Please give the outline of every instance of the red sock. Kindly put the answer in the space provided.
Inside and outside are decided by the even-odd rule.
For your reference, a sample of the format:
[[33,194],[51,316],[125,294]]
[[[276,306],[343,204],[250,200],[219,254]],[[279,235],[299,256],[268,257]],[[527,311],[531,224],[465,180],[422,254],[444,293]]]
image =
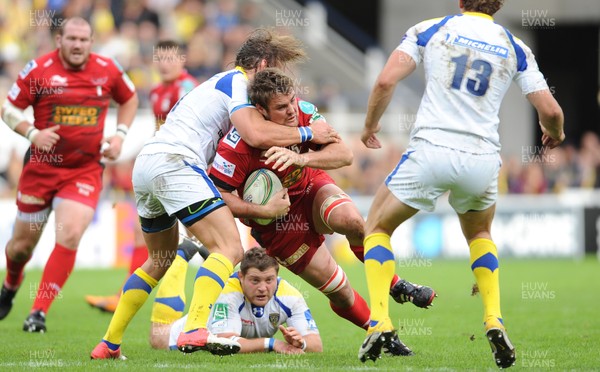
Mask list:
[[53,301],[59,293],[71,273],[75,263],[76,254],[76,250],[68,249],[56,242],[54,249],[51,254],[45,267],[40,285],[37,292],[36,298],[32,307],[32,311],[36,310],[40,310],[47,313]]
[[17,262],[9,258],[9,257],[5,249],[7,273],[5,284],[9,289],[13,290],[19,288],[24,276],[23,273],[24,268],[28,261],[30,260],[31,256],[30,256],[25,260],[21,262]]
[[[362,262],[364,263],[364,247],[362,246],[353,246],[351,245],[350,247],[355,256]],[[392,280],[390,288],[391,288],[401,279],[395,274]]]
[[354,294],[354,303],[351,307],[347,308],[339,308],[330,301],[330,306],[335,313],[341,317],[346,319],[361,328],[367,330],[370,320],[370,310],[365,300],[360,295],[360,294],[353,290]]
[[143,246],[138,246],[134,247],[134,249],[132,253],[129,270],[129,276],[147,260],[148,256],[148,250],[146,246],[142,245]]

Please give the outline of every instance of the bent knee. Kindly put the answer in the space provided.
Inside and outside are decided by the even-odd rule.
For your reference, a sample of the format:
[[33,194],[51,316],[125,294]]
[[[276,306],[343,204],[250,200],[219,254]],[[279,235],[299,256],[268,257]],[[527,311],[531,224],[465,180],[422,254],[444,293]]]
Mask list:
[[32,255],[32,253],[37,243],[37,240],[27,237],[22,238],[14,238],[9,241],[6,248],[9,256],[11,259],[17,262],[22,262],[28,260]]
[[210,249],[210,253],[218,253],[223,255],[229,259],[234,267],[242,260],[244,255],[244,251],[241,245],[236,245],[229,246],[218,246],[212,249]]
[[84,231],[76,228],[73,229],[66,227],[57,226],[57,235],[56,239],[58,243],[66,247],[73,249],[77,249]]
[[349,214],[341,214],[335,218],[331,218],[331,226],[334,231],[343,234],[349,238],[360,239],[361,241],[364,239],[365,223],[362,217],[354,213]]

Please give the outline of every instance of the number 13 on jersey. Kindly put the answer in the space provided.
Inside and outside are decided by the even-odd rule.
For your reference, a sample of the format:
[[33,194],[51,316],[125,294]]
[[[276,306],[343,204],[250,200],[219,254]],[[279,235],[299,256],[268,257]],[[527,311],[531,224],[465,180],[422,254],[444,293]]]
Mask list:
[[471,62],[469,67],[468,55],[460,55],[460,56],[452,58],[452,62],[456,63],[456,67],[451,87],[460,90],[463,84],[467,68],[476,72],[474,78],[466,78],[466,90],[470,93],[477,96],[484,96],[489,86],[489,79],[493,70],[490,63],[481,59],[476,59]]

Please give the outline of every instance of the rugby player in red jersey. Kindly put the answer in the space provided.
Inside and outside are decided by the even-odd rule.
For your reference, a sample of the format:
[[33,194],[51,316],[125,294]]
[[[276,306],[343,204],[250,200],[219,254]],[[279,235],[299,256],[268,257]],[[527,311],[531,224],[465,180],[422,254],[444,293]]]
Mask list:
[[168,113],[178,100],[198,85],[198,81],[184,69],[185,62],[184,51],[183,47],[176,42],[169,40],[159,42],[156,46],[155,60],[162,82],[153,88],[150,93],[150,99],[153,111],[156,121],[156,130],[164,123]]
[[[161,80],[150,92],[150,100],[155,119],[156,131],[164,123],[168,113],[178,100],[198,85],[198,81],[185,70],[185,59],[184,48],[176,42],[171,40],[165,40],[157,43],[154,49],[153,60],[156,64]],[[112,165],[106,170],[111,172],[111,180],[113,180],[113,187],[123,191],[128,199],[134,201],[133,188],[131,177],[134,160]],[[148,250],[144,241],[140,225],[136,222],[134,226],[134,242],[128,277],[148,259]],[[103,311],[114,313],[117,306],[121,290],[117,294],[110,296],[99,296],[89,295],[85,297],[87,303]],[[205,248],[201,248],[190,239],[183,238],[178,249],[187,253],[183,256],[191,258],[198,250],[203,257],[208,256],[208,252]]]
[[[6,245],[7,273],[0,295],[0,320],[7,316],[12,306],[13,299],[22,282],[24,267],[29,260],[46,224],[49,215],[54,209],[56,241],[43,273],[31,311],[24,323],[23,330],[31,332],[46,332],[45,318],[49,308],[68,278],[74,266],[77,248],[84,232],[92,220],[102,187],[101,177],[102,173],[101,156],[113,161],[119,156],[124,139],[136,113],[138,101],[134,86],[120,67],[112,60],[90,52],[94,36],[90,24],[82,18],[74,17],[64,21],[56,36],[57,49],[28,63],[14,83],[2,108],[2,118],[9,127],[32,142],[18,186],[17,204],[18,210],[12,237]],[[103,137],[105,119],[111,99],[117,103],[117,133],[107,138]],[[33,126],[26,117],[23,110],[32,105],[34,113]]]
[[[266,151],[251,147],[232,129],[219,144],[210,172],[210,177],[220,190],[225,201],[235,216],[240,218],[252,228],[252,235],[280,264],[301,277],[328,297],[334,312],[358,326],[367,329],[370,317],[370,311],[365,301],[350,285],[341,267],[337,265],[324,244],[324,234],[337,232],[346,236],[354,253],[360,260],[364,261],[362,241],[364,236],[364,220],[349,196],[342,191],[324,170],[339,168],[351,164],[353,156],[351,151],[343,142],[328,144],[323,147],[310,143],[303,143],[286,147],[273,147]],[[256,74],[254,81],[249,86],[249,97],[261,114],[268,120],[287,126],[307,126],[317,120],[324,120],[313,104],[296,98],[292,80],[279,70],[269,68]],[[271,168],[281,180],[284,189],[277,193],[265,206],[247,202],[231,193],[237,189],[238,195],[242,195],[245,181],[249,174],[260,168]],[[409,301],[420,307],[428,307],[436,294],[431,288],[412,284],[395,276],[390,289],[392,296],[400,303]],[[386,340],[385,347],[389,355],[412,355],[410,351],[397,337]],[[264,225],[254,222],[252,218],[275,219],[271,224]]]

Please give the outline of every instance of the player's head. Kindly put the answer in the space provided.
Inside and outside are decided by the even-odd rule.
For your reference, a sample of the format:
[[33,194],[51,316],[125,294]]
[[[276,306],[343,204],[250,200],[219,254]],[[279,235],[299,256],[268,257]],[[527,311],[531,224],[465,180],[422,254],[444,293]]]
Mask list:
[[164,40],[157,43],[154,49],[154,60],[157,64],[158,69],[162,82],[171,82],[177,79],[181,74],[184,68],[185,62],[184,51],[184,47],[178,43],[172,40]]
[[243,68],[247,71],[253,71],[257,72],[268,67],[275,67],[284,68],[286,64],[300,62],[306,59],[306,54],[300,41],[294,37],[289,35],[280,35],[270,30],[264,29],[257,29],[246,39],[236,54],[235,65]]
[[80,69],[88,61],[93,40],[93,32],[90,24],[84,19],[80,17],[74,17],[64,20],[56,35],[56,42],[61,60],[70,68],[75,69]]
[[246,252],[240,266],[239,277],[245,297],[255,306],[265,306],[274,295],[277,285],[277,278],[279,266],[276,260],[267,254],[265,248],[255,247]]
[[478,12],[493,16],[503,5],[504,0],[459,0],[459,7],[464,11]]
[[281,125],[294,126],[298,126],[298,109],[293,80],[282,71],[276,68],[268,68],[257,73],[252,81],[248,86],[248,95],[250,100],[261,114],[268,120]]

